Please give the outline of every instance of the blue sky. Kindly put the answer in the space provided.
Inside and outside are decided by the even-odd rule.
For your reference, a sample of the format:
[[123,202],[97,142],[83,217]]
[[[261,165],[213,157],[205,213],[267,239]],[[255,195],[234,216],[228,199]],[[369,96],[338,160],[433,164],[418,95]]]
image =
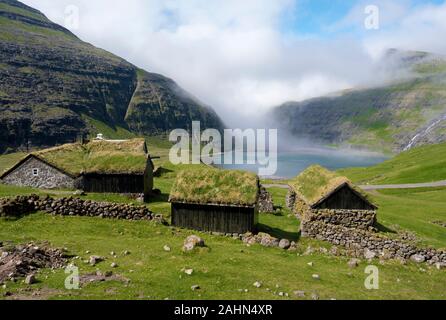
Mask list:
[[[296,0],[293,10],[285,12],[282,21],[282,28],[283,32],[287,33],[310,36],[323,37],[327,37],[342,33],[353,33],[360,34],[362,30],[362,23],[353,24],[348,27],[333,30],[328,28],[345,18],[356,6],[379,5],[380,1],[370,0],[366,1],[350,0]],[[385,0],[390,4],[400,5],[408,13],[417,9],[417,7],[429,5],[437,5],[446,3],[446,0]],[[380,13],[385,17],[386,11]]]

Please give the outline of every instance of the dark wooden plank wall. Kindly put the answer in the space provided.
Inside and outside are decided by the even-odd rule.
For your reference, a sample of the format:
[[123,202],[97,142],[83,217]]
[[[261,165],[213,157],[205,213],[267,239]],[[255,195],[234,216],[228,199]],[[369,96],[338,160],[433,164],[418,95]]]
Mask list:
[[145,176],[143,175],[107,175],[91,174],[87,174],[82,177],[79,185],[81,189],[87,192],[108,193],[145,193],[145,182],[144,184]]
[[376,209],[366,201],[359,196],[347,186],[340,189],[316,207],[318,209],[347,209],[370,210],[374,210]]
[[255,228],[258,221],[258,210],[255,208],[233,207],[206,205],[185,204],[179,203],[172,203],[172,224],[176,226],[201,231],[210,231],[228,233],[237,233],[242,234],[251,231],[255,231]]

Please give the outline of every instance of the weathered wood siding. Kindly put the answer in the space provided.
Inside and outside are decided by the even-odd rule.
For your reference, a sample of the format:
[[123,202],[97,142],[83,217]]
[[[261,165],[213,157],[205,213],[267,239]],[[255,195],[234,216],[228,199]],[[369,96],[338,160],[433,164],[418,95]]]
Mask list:
[[258,222],[258,208],[234,207],[190,204],[176,203],[172,203],[171,207],[172,211],[172,224],[175,226],[202,231],[208,231],[228,233],[236,233],[241,234],[250,231],[254,231]]
[[105,175],[97,174],[86,174],[79,178],[77,185],[79,189],[81,189],[87,192],[104,193],[145,193],[145,175],[131,175],[103,174]]
[[314,208],[317,209],[347,209],[370,210],[374,210],[376,209],[366,201],[359,196],[352,190],[348,186],[344,186],[321,203]]

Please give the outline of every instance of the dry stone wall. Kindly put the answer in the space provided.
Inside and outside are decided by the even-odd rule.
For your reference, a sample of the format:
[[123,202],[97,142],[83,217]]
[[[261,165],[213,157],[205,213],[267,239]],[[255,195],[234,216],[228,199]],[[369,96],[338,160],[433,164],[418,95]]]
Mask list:
[[259,198],[258,203],[259,212],[262,213],[273,213],[274,211],[274,206],[271,194],[263,187],[261,187],[260,190]]
[[374,225],[376,224],[376,211],[362,210],[328,209],[311,209],[306,212],[303,225],[305,225],[305,222],[313,222],[318,221],[335,225],[341,225],[350,228],[356,228],[366,230],[375,231]]
[[352,256],[369,258],[382,257],[389,259],[410,259],[416,262],[426,262],[430,264],[441,263],[446,265],[446,251],[438,250],[431,248],[418,248],[413,244],[397,239],[391,239],[383,235],[365,230],[326,223],[322,221],[307,221],[302,228],[302,236],[309,237],[329,242],[335,245],[341,245],[348,249]]
[[4,198],[0,199],[0,217],[12,217],[16,216],[16,217],[28,214],[35,211],[35,202],[39,198],[36,196],[19,196],[13,199]]
[[290,188],[287,193],[285,201],[286,203],[286,207],[291,210],[294,211],[295,207],[296,197],[296,193]]
[[41,197],[33,195],[29,196],[23,196],[12,199],[0,199],[0,216],[17,217],[37,211],[43,211],[53,215],[70,216],[82,216],[108,218],[130,220],[154,220],[162,223],[166,223],[161,215],[157,215],[153,213],[145,206],[136,206],[128,204],[122,204],[103,202],[98,202],[76,198],[66,198],[54,199],[50,197]]

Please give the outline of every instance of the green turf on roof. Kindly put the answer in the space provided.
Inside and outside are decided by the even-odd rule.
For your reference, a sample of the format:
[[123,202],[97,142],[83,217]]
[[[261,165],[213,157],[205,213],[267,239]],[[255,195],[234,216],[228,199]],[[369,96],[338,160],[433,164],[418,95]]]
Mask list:
[[78,175],[82,173],[115,174],[140,174],[144,173],[146,166],[147,158],[144,139],[134,139],[123,141],[94,140],[86,144],[75,143],[47,149],[33,153],[36,156],[73,175]]
[[290,182],[290,185],[295,192],[309,205],[313,205],[330,194],[332,192],[342,185],[346,183],[353,189],[359,193],[366,199],[367,195],[363,191],[356,187],[345,177],[339,175],[323,167],[315,165],[308,168]]
[[174,202],[180,202],[200,204],[210,204],[242,206],[254,206],[257,202],[259,183],[258,177],[255,174],[243,171],[229,170],[222,170],[210,168],[198,171],[181,171],[177,176],[177,178],[172,188],[169,201]]

